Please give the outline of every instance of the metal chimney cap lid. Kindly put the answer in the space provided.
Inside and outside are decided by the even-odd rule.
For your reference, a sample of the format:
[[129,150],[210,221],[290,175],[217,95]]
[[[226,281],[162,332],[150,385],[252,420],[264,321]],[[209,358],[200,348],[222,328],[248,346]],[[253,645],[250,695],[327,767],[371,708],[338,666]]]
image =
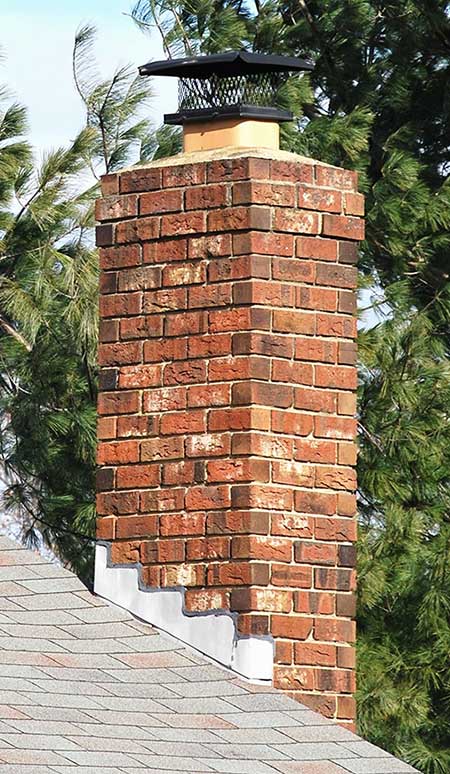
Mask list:
[[309,60],[300,58],[249,52],[245,50],[217,54],[151,62],[139,67],[139,74],[145,76],[149,75],[170,76],[184,78],[207,78],[213,75],[220,78],[236,75],[256,74],[266,72],[280,72],[311,71],[315,65]]

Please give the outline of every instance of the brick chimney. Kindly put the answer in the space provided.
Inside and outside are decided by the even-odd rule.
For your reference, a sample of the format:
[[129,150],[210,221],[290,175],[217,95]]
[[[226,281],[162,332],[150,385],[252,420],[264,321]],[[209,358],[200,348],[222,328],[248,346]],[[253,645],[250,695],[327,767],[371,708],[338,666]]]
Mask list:
[[354,719],[355,497],[355,302],[357,241],[363,237],[363,197],[357,193],[356,173],[278,150],[236,147],[188,153],[104,177],[97,209],[100,262],[100,360],[98,509],[96,591],[250,679],[269,682],[327,716],[349,723]]

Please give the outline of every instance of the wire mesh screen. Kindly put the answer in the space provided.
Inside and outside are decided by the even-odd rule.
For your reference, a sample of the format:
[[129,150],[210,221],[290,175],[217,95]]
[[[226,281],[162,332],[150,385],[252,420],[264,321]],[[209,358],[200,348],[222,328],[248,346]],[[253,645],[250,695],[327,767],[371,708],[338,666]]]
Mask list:
[[275,106],[277,93],[282,83],[288,78],[285,72],[263,72],[255,74],[242,74],[223,77],[216,75],[212,75],[207,78],[180,78],[178,86],[179,110],[198,110],[212,108],[220,108],[232,105]]

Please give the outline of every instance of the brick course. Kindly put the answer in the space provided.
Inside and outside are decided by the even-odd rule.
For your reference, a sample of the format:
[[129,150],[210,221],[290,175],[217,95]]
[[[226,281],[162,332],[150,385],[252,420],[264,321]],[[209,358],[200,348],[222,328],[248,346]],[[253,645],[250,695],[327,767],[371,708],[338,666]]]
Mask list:
[[355,333],[356,243],[363,235],[363,199],[356,191],[356,173],[311,162],[271,160],[256,157],[137,169],[103,178],[104,197],[97,205],[101,301],[98,538],[112,541],[114,563],[142,562],[145,582],[157,586],[186,586],[186,607],[195,613],[223,607],[237,612],[240,633],[273,636],[276,642],[274,684],[308,705],[343,722],[352,721],[354,710],[354,575],[355,507]]

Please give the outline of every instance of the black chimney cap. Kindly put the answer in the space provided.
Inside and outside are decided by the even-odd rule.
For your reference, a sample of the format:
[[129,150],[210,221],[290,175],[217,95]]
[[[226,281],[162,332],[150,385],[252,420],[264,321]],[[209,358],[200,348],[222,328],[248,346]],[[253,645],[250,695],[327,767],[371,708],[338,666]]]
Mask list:
[[139,75],[149,75],[170,76],[184,78],[207,78],[213,75],[220,78],[236,75],[246,75],[270,72],[282,72],[311,71],[314,66],[310,60],[293,57],[255,53],[241,50],[217,54],[151,62],[139,67]]
[[210,55],[152,62],[139,67],[140,75],[174,76],[179,78],[178,112],[164,115],[165,124],[182,124],[195,121],[209,121],[220,118],[242,118],[281,122],[292,120],[293,116],[289,111],[280,109],[276,106],[279,87],[288,79],[290,72],[309,71],[313,69],[313,63],[305,59],[275,55],[269,55],[242,50]]

